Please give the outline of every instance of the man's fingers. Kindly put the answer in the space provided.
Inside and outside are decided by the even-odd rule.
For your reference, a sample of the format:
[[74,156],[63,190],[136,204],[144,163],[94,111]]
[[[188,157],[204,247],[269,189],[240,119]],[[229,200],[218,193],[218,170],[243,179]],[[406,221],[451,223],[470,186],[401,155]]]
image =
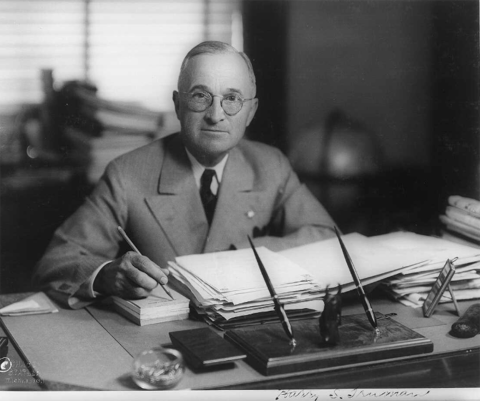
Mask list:
[[167,276],[170,274],[168,273],[170,273],[168,268],[160,268],[163,273]]
[[151,291],[144,288],[134,286],[133,282],[129,282],[129,285],[123,290],[126,297],[132,299],[144,298],[148,296],[149,295]]
[[144,256],[136,254],[131,260],[132,265],[140,271],[144,273],[154,280],[155,280],[155,283],[165,284],[169,281],[166,276],[168,274],[168,270],[167,273],[157,265],[148,258]]
[[158,285],[157,281],[145,273],[141,271],[134,266],[129,266],[124,272],[125,275],[132,287],[140,287],[150,291],[154,289]]

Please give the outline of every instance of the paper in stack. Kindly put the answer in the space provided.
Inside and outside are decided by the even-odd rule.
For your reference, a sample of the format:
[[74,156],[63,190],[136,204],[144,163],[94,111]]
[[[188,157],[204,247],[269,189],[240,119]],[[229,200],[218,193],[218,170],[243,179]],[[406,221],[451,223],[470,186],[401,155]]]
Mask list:
[[448,205],[446,208],[445,214],[440,216],[441,222],[445,224],[447,230],[456,233],[473,241],[477,244],[480,244],[480,201],[455,195],[448,198]]
[[[251,249],[244,249],[235,251],[229,251],[177,257],[175,262],[169,262],[170,272],[169,279],[187,296],[191,299],[198,314],[208,322],[222,328],[241,322],[247,324],[259,320],[278,319],[273,312],[273,302],[270,295]],[[320,288],[310,273],[287,258],[271,251],[264,247],[259,247],[257,251],[268,273],[276,292],[287,311],[296,310],[298,315],[313,314],[319,314],[323,308],[323,303],[320,299]],[[288,317],[293,317],[291,312]]]
[[[396,275],[382,281],[382,286],[389,295],[405,305],[413,307],[421,307],[447,260],[455,260],[454,265],[456,271],[451,282],[451,287],[457,300],[463,300],[480,298],[480,249],[437,238],[408,233],[399,232],[371,238],[371,240],[400,251],[414,255],[418,259],[418,263]],[[452,302],[450,294],[447,290],[439,302]]]
[[174,300],[167,295],[159,284],[148,297],[136,300],[126,300],[116,296],[112,297],[114,309],[121,314],[140,326],[175,320],[184,320],[188,318],[189,314],[189,300],[177,292],[169,288]]
[[[374,237],[369,238],[357,233],[352,233],[341,237],[352,259],[359,277],[364,286],[370,284],[378,282],[416,265],[419,257],[410,253],[406,253],[388,246],[388,241],[381,245]],[[279,253],[308,270],[320,287],[322,296],[325,294],[326,287],[336,287],[339,283],[342,287],[342,292],[347,292],[356,288],[347,265],[337,238],[325,240],[289,249]]]
[[[209,323],[221,328],[228,328],[265,321],[278,319],[273,311],[273,303],[251,249],[179,257],[169,264],[170,272],[169,280],[186,296],[190,298],[197,313]],[[332,238],[327,240],[313,243],[275,253],[261,246],[257,250],[281,301],[285,306],[289,319],[318,315],[323,309],[323,298],[328,287],[336,289],[340,283],[343,292],[355,289],[352,276],[347,266],[337,238]],[[415,266],[419,260],[417,255],[388,247],[359,234],[355,233],[343,236],[343,240],[355,264],[358,274],[364,285],[376,282]]]

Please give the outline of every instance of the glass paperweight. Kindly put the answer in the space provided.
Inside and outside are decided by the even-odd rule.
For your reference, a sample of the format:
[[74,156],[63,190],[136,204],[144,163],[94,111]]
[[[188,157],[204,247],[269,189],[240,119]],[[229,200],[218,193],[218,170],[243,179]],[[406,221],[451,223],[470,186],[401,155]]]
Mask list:
[[155,390],[168,389],[176,385],[182,377],[184,372],[184,361],[181,353],[173,349],[157,347],[143,352],[136,357],[133,362],[133,380],[140,388],[148,390]]

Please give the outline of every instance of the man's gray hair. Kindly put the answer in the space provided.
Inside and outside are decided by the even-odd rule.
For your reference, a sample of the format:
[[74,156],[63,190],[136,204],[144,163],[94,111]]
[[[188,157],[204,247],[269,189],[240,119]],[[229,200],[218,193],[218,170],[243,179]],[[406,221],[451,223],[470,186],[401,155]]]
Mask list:
[[232,46],[226,43],[218,41],[206,41],[197,45],[190,50],[185,57],[183,61],[181,66],[180,71],[178,82],[178,88],[181,82],[183,73],[187,66],[189,61],[194,57],[203,54],[212,54],[233,53],[238,54],[242,57],[246,64],[248,69],[249,77],[253,86],[254,96],[256,92],[256,81],[254,72],[252,64],[248,56],[244,52],[240,52]]

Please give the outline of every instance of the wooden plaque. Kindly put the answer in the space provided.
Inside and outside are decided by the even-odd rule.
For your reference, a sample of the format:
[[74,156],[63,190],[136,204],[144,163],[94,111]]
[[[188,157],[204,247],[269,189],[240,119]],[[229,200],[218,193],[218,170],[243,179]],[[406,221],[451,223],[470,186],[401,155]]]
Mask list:
[[365,314],[342,316],[342,324],[339,328],[340,336],[340,343],[334,346],[322,344],[320,338],[318,319],[314,319],[292,322],[297,345],[293,350],[280,323],[269,324],[259,327],[241,328],[227,331],[224,337],[244,350],[247,355],[247,362],[264,375],[280,374],[310,370],[336,367],[432,352],[433,344],[430,340],[397,322],[388,318],[384,318],[382,314],[376,313],[380,334],[376,335]]

